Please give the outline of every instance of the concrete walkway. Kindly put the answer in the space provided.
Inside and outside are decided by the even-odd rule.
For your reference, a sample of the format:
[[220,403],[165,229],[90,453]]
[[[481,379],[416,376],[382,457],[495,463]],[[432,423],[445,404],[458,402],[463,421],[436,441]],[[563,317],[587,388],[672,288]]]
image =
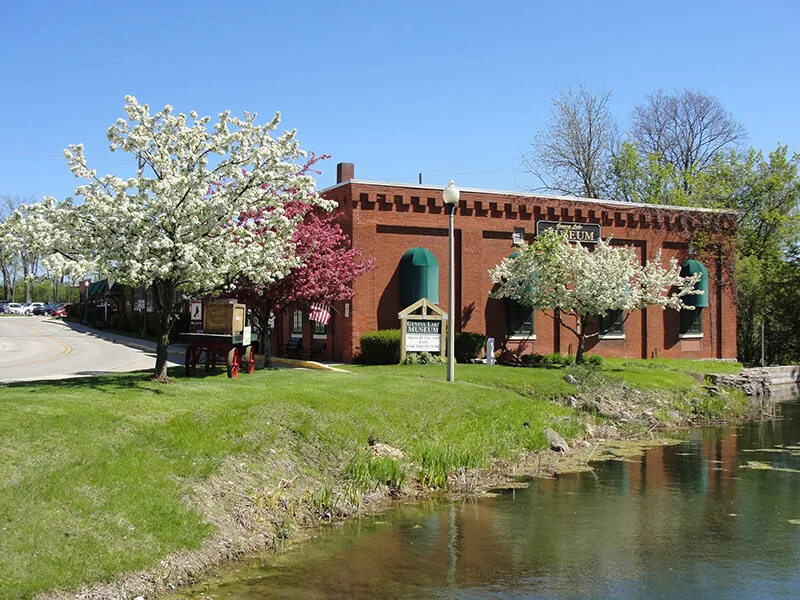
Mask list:
[[[100,339],[124,345],[131,348],[135,348],[150,353],[155,353],[157,346],[156,341],[129,336],[123,334],[96,329],[85,325],[70,321],[63,321],[65,325],[76,332],[85,333]],[[170,343],[169,350],[170,361],[175,361],[182,365],[186,350],[187,344],[181,343]]]
[[[131,348],[135,348],[150,353],[155,353],[157,345],[155,341],[138,338],[117,333],[94,329],[85,325],[66,321],[66,325],[74,330],[89,334],[114,343],[122,344]],[[271,361],[276,368],[301,368],[321,370],[330,370],[340,372],[349,372],[337,367],[345,366],[341,363],[334,363],[276,357],[272,356]],[[169,347],[170,363],[183,364],[188,343],[171,343]],[[263,365],[264,355],[255,355],[257,367]]]

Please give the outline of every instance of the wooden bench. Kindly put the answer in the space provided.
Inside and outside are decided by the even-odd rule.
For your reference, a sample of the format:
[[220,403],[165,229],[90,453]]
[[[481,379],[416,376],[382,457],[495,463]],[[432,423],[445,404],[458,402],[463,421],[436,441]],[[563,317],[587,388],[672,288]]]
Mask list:
[[291,357],[293,354],[296,358],[300,358],[300,354],[302,349],[302,338],[298,337],[294,337],[289,339],[289,342],[285,345],[283,353],[285,357]]

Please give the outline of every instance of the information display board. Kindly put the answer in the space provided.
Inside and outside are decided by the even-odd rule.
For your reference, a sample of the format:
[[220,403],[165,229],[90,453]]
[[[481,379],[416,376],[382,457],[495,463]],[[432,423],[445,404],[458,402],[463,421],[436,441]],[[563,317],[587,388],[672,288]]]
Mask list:
[[406,322],[406,351],[441,352],[442,327],[442,321],[438,320],[424,320],[408,319]]
[[426,298],[422,298],[397,314],[401,324],[401,362],[406,360],[406,352],[419,352],[438,353],[443,360],[446,352],[444,342],[448,320],[447,315],[441,309]]

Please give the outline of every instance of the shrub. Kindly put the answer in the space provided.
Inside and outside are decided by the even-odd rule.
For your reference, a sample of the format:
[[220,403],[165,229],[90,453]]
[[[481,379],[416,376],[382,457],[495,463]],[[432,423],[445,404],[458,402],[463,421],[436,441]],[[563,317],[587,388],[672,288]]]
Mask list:
[[526,354],[521,356],[521,360],[523,364],[530,365],[534,366],[543,364],[544,355],[537,353],[530,354]]
[[488,338],[487,336],[479,333],[465,332],[456,332],[454,342],[454,354],[457,363],[467,363],[480,356]]
[[[360,343],[361,348],[360,357],[361,364],[375,365],[380,364],[395,364],[400,363],[401,333],[399,329],[393,329],[366,333],[361,336]],[[455,336],[455,357],[457,362],[466,363],[478,357],[488,337],[482,334],[467,332],[457,332]],[[430,359],[412,358],[410,363],[407,358],[406,364],[437,364],[433,354]],[[414,355],[409,352],[408,357]]]
[[559,353],[553,353],[542,356],[541,364],[551,365],[558,366],[568,366],[574,363],[574,357],[571,355],[563,355]]
[[87,319],[89,324],[99,323],[103,323],[105,319],[105,308],[91,306],[87,308]]
[[71,306],[68,312],[67,316],[72,320],[78,321],[82,320],[84,316],[86,311],[86,307],[84,304],[80,304],[76,303]]
[[401,339],[401,331],[397,329],[366,332],[360,337],[361,360],[362,364],[370,365],[393,364],[398,364],[400,361]]
[[591,367],[598,368],[602,367],[604,361],[601,356],[597,355],[590,355],[588,356],[584,356],[584,364]]
[[433,354],[426,352],[409,352],[403,364],[410,365],[419,364],[424,365],[429,364],[440,365],[444,364],[444,362],[439,354]]

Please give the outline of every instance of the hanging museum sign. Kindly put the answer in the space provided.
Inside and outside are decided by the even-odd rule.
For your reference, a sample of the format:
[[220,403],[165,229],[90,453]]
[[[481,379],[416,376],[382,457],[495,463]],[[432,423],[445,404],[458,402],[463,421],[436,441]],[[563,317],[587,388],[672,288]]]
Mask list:
[[397,314],[401,324],[401,361],[405,360],[407,352],[419,352],[438,353],[444,359],[445,347],[444,339],[446,334],[447,314],[426,298],[422,298]]
[[555,229],[561,232],[565,232],[568,240],[571,242],[579,242],[585,244],[593,244],[598,243],[601,238],[601,229],[599,224],[580,223],[576,223],[556,221],[545,221],[541,220],[536,222],[536,232],[537,236],[541,235],[546,231],[550,229]]

